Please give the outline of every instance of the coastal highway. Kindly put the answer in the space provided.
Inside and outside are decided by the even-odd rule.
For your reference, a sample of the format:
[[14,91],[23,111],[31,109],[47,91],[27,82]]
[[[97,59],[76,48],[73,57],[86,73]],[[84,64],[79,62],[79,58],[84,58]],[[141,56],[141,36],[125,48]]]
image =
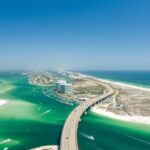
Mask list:
[[[66,121],[63,128],[60,143],[60,150],[78,150],[77,133],[78,124],[82,115],[83,115],[85,111],[93,106],[97,103],[102,101],[112,96],[114,92],[112,88],[107,84],[103,83],[101,83],[106,89],[103,95],[100,96],[95,98],[88,101],[86,101],[78,106],[71,112]],[[94,82],[101,82],[99,81],[95,81],[97,80],[93,79]]]

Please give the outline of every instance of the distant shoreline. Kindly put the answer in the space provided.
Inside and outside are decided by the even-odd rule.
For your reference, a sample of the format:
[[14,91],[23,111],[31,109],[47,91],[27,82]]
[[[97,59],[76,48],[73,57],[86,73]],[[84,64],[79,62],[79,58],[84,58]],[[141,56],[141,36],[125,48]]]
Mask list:
[[103,79],[99,77],[95,77],[93,76],[80,73],[81,76],[84,77],[89,78],[89,76],[92,78],[105,83],[112,84],[125,87],[133,89],[136,89],[150,92],[150,88],[146,87],[142,87],[137,85],[133,85],[129,83],[124,83],[117,81],[110,81],[109,79],[107,80],[108,79]]

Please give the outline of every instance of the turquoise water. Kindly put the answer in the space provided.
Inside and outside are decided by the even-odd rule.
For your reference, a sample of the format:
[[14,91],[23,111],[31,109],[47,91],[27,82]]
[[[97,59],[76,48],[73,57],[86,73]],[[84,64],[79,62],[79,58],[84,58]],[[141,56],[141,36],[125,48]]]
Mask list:
[[[59,144],[60,140],[61,131],[66,118],[75,106],[68,105],[61,103],[52,97],[48,97],[43,94],[43,89],[42,87],[30,85],[28,82],[28,77],[21,74],[21,72],[0,72],[0,99],[4,99],[8,102],[4,105],[0,106],[0,150],[2,150],[6,147],[11,150],[26,150],[31,148],[40,146],[44,145]],[[102,150],[100,149],[108,150],[128,150],[146,150],[150,149],[150,125],[137,124],[124,122],[115,120],[101,116],[97,116],[95,113],[88,112],[88,115],[83,116],[78,129],[78,134],[79,150]],[[94,136],[94,140],[91,140],[90,136]]]
[[7,101],[7,104],[0,106],[0,150],[2,150],[7,147],[12,150],[25,150],[39,146],[53,144],[58,144],[59,142],[62,127],[66,118],[70,112],[75,106],[64,105],[66,104],[61,103],[50,97],[45,96],[42,91],[42,87],[35,86],[28,84],[28,78],[18,73],[13,74],[8,72],[9,73],[0,73],[0,99],[3,99]]
[[[78,132],[78,141],[80,150],[149,150],[150,148],[150,125],[148,125],[132,123],[125,122],[112,119],[97,115],[91,112],[88,112],[88,115],[86,115],[81,118],[82,120],[79,125]],[[93,141],[90,137],[91,135],[94,139]]]

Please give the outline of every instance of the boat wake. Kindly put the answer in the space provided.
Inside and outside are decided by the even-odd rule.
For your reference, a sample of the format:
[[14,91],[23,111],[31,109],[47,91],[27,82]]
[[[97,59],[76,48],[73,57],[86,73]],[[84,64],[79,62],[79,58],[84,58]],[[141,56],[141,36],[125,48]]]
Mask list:
[[0,141],[0,145],[3,144],[7,143],[11,141],[11,139],[7,139],[5,140],[1,142]]
[[149,145],[150,145],[150,142],[146,141],[136,137],[126,134],[121,134],[123,135],[130,138],[143,143]]
[[90,140],[94,141],[96,139],[91,135],[87,135],[89,134],[82,133],[83,136]]
[[50,109],[46,111],[41,114],[40,116],[43,116],[49,113],[50,111],[51,113],[51,109]]

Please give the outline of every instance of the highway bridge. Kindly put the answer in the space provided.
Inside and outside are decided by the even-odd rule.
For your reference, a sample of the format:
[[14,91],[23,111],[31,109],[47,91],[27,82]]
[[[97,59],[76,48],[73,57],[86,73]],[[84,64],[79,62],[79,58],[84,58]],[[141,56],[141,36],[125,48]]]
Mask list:
[[[103,83],[101,83],[106,89],[103,95],[100,96],[88,101],[86,101],[83,103],[79,105],[71,112],[66,121],[63,128],[60,143],[60,150],[79,150],[78,146],[77,135],[78,124],[82,115],[83,115],[86,110],[92,107],[96,104],[103,101],[104,100],[112,96],[114,92],[112,88],[107,84]],[[95,81],[96,82],[101,82],[99,81]],[[94,82],[94,78],[93,80]]]

